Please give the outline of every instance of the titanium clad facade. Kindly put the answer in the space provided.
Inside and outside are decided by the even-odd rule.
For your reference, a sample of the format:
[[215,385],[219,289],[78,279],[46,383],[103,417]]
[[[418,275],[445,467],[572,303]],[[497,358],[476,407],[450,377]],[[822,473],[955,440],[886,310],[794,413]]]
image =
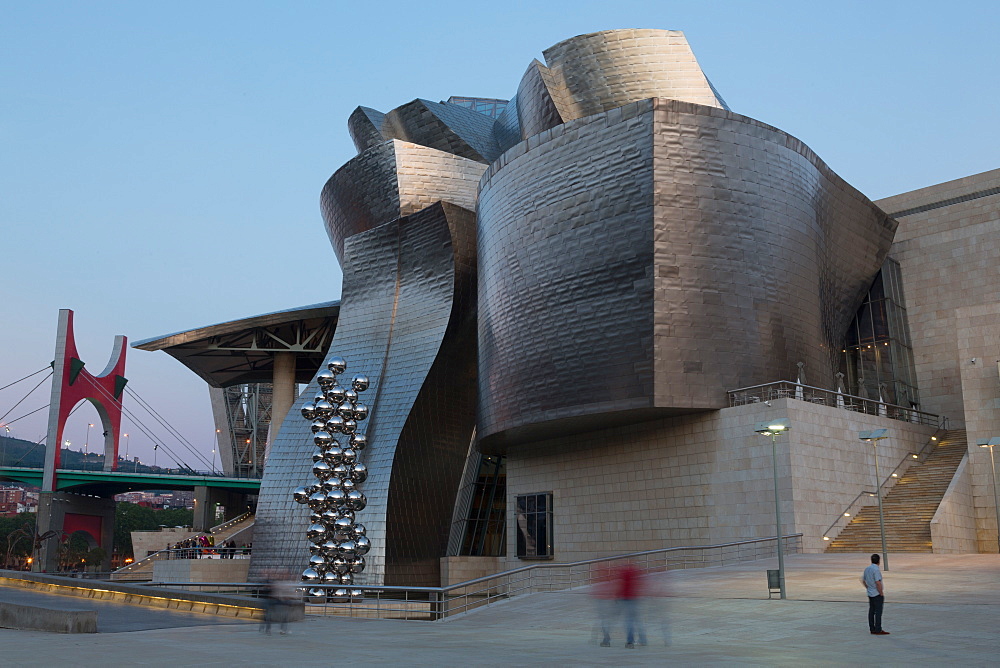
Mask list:
[[320,204],[328,235],[339,260],[344,263],[344,240],[353,235],[366,231],[402,216],[410,215],[440,200],[474,211],[478,180],[485,169],[484,164],[421,145],[391,139],[367,148],[334,173],[322,190]]
[[[795,376],[796,362],[804,360],[812,383],[830,388],[844,334],[889,248],[896,223],[836,175],[798,140],[772,127],[721,109],[660,99],[639,102],[552,128],[507,151],[482,178],[478,212],[480,271],[479,439],[487,451],[502,451],[506,445],[555,433],[726,406],[726,390]],[[530,373],[510,373],[531,359]]]
[[[372,543],[365,571],[357,577],[360,584],[438,584],[438,558],[445,549],[462,468],[474,428],[475,307],[474,215],[448,204],[439,204],[350,238],[345,246],[344,287],[340,323],[329,351],[348,360],[347,376],[363,372],[372,382],[364,397],[372,408],[371,417],[360,425],[370,444],[360,455],[370,472],[363,488],[369,504],[356,514]],[[293,501],[291,490],[312,480],[312,435],[309,421],[302,419],[295,407],[274,442],[260,491],[251,577],[266,575],[271,570],[301,571],[308,557],[305,537],[310,509]],[[320,391],[314,379],[303,395],[309,398]]]

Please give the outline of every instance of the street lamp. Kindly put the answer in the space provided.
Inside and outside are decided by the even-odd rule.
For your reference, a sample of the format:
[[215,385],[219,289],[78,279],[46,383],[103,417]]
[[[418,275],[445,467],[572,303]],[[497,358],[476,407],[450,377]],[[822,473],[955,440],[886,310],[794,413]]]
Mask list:
[[126,453],[125,458],[127,464],[127,462],[129,458],[129,434],[125,432],[124,436],[126,440]]
[[89,433],[90,429],[94,426],[92,423],[88,423],[87,433],[85,443],[85,459],[89,452]]
[[880,526],[882,554],[882,564],[883,570],[888,571],[889,567],[887,556],[887,551],[880,477],[879,470],[877,450],[877,441],[888,438],[888,429],[876,429],[872,430],[859,432],[858,439],[871,443],[873,448],[875,467],[875,478],[878,501]]
[[783,532],[781,519],[778,486],[778,473],[776,453],[776,435],[790,430],[789,421],[784,418],[763,422],[758,422],[755,426],[755,432],[762,435],[770,436],[772,440],[772,455],[774,486],[776,533],[778,563],[780,599],[786,599],[784,556],[782,537]]
[[997,520],[998,536],[998,551],[1000,551],[1000,497],[998,497],[996,470],[994,455],[994,447],[1000,444],[1000,437],[995,437],[988,440],[981,440],[977,441],[977,446],[982,447],[989,448],[991,462],[995,508]]
[[158,448],[158,444],[154,444],[153,448],[154,454],[154,468],[156,468],[157,452]]

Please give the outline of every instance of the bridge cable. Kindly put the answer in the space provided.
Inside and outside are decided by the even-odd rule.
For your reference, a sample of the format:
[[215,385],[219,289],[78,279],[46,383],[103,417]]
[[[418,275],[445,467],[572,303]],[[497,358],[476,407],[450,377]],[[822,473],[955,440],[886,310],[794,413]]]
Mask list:
[[175,438],[192,454],[212,470],[212,464],[199,452],[195,448],[182,434],[153,409],[151,405],[143,399],[133,390],[126,388],[126,392],[135,399],[140,406],[145,410]]
[[0,387],[0,391],[8,388],[22,381],[46,370],[52,367],[48,365],[37,371],[7,385]]
[[191,443],[175,428],[170,424],[146,401],[130,388],[126,388],[126,391],[148,412],[162,425],[166,428],[183,444],[187,447],[189,451],[199,457],[199,454]]
[[[43,437],[42,439],[37,442],[33,444],[34,445],[17,460],[12,466],[16,466],[22,462],[38,445],[43,445],[47,437]],[[67,419],[81,407],[84,404],[81,402],[71,411],[67,417]],[[50,405],[48,404],[37,410],[31,412],[33,413],[48,407]],[[26,417],[32,413],[28,414],[20,417]]]
[[50,373],[49,375],[44,378],[33,388],[16,403],[2,416],[0,416],[0,423],[19,405],[26,399],[45,382],[54,374]]
[[[158,447],[162,447],[174,460],[179,466],[191,470],[196,470],[185,462],[170,448],[164,443],[162,439],[154,435],[150,430],[132,411],[127,408],[122,404],[122,411],[137,428],[154,442]],[[105,389],[88,377],[85,377],[88,382],[108,399],[117,402],[117,400]],[[194,454],[207,464],[207,460],[198,453],[193,451]]]

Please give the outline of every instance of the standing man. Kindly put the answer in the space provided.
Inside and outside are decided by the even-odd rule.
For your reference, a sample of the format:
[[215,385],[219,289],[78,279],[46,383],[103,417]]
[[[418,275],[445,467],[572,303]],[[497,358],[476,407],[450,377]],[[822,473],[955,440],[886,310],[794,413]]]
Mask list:
[[883,630],[881,622],[884,603],[884,592],[882,575],[878,565],[880,561],[880,554],[871,554],[871,564],[864,570],[861,582],[866,588],[869,599],[869,606],[868,619],[871,635],[889,635],[889,632]]

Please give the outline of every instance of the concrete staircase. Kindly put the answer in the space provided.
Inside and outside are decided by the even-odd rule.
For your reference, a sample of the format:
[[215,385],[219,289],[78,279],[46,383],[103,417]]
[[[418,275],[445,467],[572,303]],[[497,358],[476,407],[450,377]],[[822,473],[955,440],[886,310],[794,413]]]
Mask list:
[[[967,449],[966,431],[962,430],[949,430],[923,463],[911,466],[901,477],[883,499],[883,507],[887,547],[890,552],[932,552],[930,523]],[[829,544],[825,552],[879,552],[881,548],[878,505],[863,507],[838,537]],[[884,462],[890,467],[896,463]]]

